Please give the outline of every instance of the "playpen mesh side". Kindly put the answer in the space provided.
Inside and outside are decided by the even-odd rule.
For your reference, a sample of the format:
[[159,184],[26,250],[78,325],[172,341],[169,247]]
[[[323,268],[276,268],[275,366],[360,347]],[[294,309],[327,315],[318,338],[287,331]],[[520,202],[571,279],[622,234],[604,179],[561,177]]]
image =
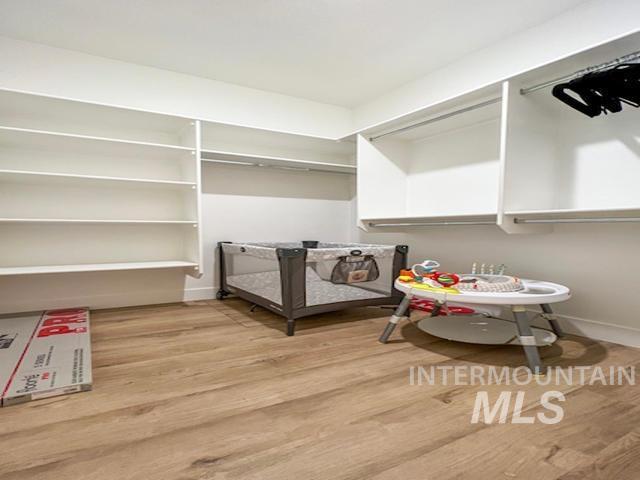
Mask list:
[[[395,246],[337,243],[320,243],[317,248],[307,250],[305,269],[305,306],[320,305],[360,300],[383,298],[390,296],[393,278],[393,262],[395,251]],[[278,305],[282,305],[282,297],[280,271],[277,248],[303,248],[301,243],[288,242],[286,243],[241,243],[223,244],[228,285],[267,299]],[[363,255],[371,255],[376,261],[380,275],[376,280],[347,284],[337,284],[331,281],[331,272],[342,256],[349,256],[358,249]]]
[[226,273],[226,280],[228,285],[267,299],[278,305],[282,305],[282,297],[280,277],[280,268],[275,248],[261,248],[257,255],[252,252],[247,252],[245,247],[241,244],[223,244],[223,250]]

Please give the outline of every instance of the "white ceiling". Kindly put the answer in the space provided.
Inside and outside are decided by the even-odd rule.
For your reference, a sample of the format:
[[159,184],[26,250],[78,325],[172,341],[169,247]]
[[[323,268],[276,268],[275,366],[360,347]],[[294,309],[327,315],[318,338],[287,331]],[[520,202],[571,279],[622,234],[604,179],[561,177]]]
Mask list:
[[578,0],[268,0],[0,0],[0,34],[6,36],[106,57],[348,107],[360,104],[512,34],[539,24],[584,1]]

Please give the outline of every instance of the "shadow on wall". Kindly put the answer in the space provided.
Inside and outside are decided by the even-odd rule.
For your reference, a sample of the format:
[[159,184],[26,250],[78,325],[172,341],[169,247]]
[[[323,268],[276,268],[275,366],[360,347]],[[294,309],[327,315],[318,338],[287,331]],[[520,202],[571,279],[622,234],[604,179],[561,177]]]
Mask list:
[[265,197],[340,200],[345,201],[350,200],[351,175],[332,173],[286,170],[266,167],[238,166],[230,166],[205,162],[202,172],[202,189],[204,194],[209,194],[239,196],[258,196]]

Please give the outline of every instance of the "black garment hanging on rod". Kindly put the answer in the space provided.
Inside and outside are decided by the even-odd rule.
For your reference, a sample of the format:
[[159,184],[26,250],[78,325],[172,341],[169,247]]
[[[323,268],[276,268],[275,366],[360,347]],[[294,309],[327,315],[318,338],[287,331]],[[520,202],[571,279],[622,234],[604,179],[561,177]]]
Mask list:
[[592,118],[603,114],[620,112],[625,104],[640,108],[640,63],[625,63],[606,70],[588,73],[569,82],[555,85],[551,93],[557,98],[573,108]]

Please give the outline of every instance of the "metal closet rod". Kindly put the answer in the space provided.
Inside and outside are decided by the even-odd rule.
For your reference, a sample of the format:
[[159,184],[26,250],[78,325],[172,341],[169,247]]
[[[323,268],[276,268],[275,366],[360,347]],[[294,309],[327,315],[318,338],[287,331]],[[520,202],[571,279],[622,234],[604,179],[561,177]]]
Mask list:
[[278,165],[270,165],[258,163],[245,162],[239,161],[233,161],[210,159],[202,159],[203,162],[217,163],[241,166],[269,168],[284,170],[295,171],[317,172],[330,173],[345,174],[350,175],[354,173],[348,172],[336,171],[332,170],[328,170],[316,169],[304,167],[294,167]]
[[501,102],[502,98],[498,97],[476,104],[469,106],[450,112],[441,115],[418,123],[403,127],[387,132],[375,136],[369,137],[369,142],[386,136],[403,132],[443,120],[490,105]]
[[620,64],[635,60],[640,58],[640,51],[634,52],[604,63],[594,66],[586,68],[568,75],[550,80],[533,86],[521,89],[520,92],[523,95],[557,84],[569,80],[580,77],[586,74],[604,70]]
[[496,221],[440,221],[438,222],[423,222],[391,223],[383,223],[369,222],[368,225],[370,227],[403,227],[426,226],[445,226],[468,225],[496,225]]
[[514,218],[514,223],[519,224],[559,224],[566,223],[564,224],[573,223],[627,223],[640,222],[640,217],[594,217],[590,218],[560,218],[538,219],[534,219]]
[[[536,219],[514,218],[513,222],[516,224],[560,224],[583,223],[635,223],[640,222],[640,217],[593,217],[591,218],[560,218]],[[457,226],[480,225],[496,225],[496,221],[488,221],[445,221],[423,222],[387,223],[368,222],[368,227],[409,227],[432,226]]]

